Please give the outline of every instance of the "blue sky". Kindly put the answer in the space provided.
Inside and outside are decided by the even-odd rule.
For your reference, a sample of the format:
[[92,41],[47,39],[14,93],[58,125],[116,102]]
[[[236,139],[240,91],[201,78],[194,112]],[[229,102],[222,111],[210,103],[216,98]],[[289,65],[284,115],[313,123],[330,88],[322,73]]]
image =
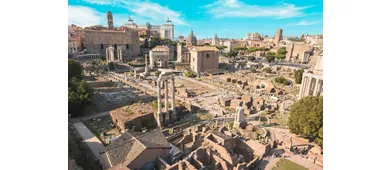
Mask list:
[[109,10],[114,14],[114,26],[122,26],[127,20],[130,15],[138,25],[144,25],[147,21],[154,25],[161,24],[169,17],[175,25],[175,37],[182,35],[187,36],[192,28],[198,38],[212,37],[216,32],[219,37],[234,38],[243,38],[247,32],[258,32],[266,35],[273,36],[278,28],[283,28],[283,35],[292,36],[298,36],[303,33],[308,34],[321,34],[323,30],[323,0],[218,0],[68,0],[68,24],[74,24],[82,26],[99,25],[106,25],[105,13]]

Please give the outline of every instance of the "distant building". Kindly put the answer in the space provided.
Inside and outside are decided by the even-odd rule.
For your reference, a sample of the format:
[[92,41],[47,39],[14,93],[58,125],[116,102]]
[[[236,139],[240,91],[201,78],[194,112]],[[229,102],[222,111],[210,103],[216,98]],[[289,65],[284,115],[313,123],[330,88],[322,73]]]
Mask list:
[[192,29],[191,31],[188,37],[187,36],[186,45],[187,47],[192,46],[196,46],[197,44],[197,39],[195,35],[194,36]]
[[214,37],[213,37],[211,45],[220,45],[219,39],[217,35],[217,33],[215,33]]
[[137,30],[143,30],[156,31],[161,38],[167,38],[173,40],[174,40],[174,24],[172,24],[172,21],[168,19],[165,24],[161,25],[152,25],[148,22],[147,21],[146,25],[138,25],[130,18],[129,17],[129,22],[124,24],[124,28],[125,27]]
[[114,59],[118,59],[120,55],[118,55],[117,50],[120,49],[124,61],[129,60],[134,58],[140,54],[140,43],[138,37],[138,32],[134,30],[130,29],[126,29],[122,31],[108,30],[84,30],[85,38],[85,44],[84,44],[86,48],[88,53],[95,54],[100,54],[100,56],[106,57],[106,49],[111,46],[114,47],[115,52],[114,53]]
[[211,70],[215,70],[218,69],[219,61],[219,50],[215,47],[195,46],[193,46],[190,51],[191,55],[191,59],[190,64],[192,71],[196,72],[197,73],[203,72]]
[[277,47],[279,44],[279,43],[283,38],[283,33],[282,35],[283,31],[282,29],[278,29],[274,38],[274,43]]
[[69,35],[68,36],[68,54],[73,54],[77,52],[76,38],[74,38]]
[[247,33],[247,34],[244,38],[244,40],[262,40],[262,37],[264,37],[260,34],[256,32],[257,33]]
[[167,46],[157,46],[150,50],[149,52],[150,64],[150,68],[166,68],[168,67],[168,63],[171,57],[172,59],[173,55],[173,51]]

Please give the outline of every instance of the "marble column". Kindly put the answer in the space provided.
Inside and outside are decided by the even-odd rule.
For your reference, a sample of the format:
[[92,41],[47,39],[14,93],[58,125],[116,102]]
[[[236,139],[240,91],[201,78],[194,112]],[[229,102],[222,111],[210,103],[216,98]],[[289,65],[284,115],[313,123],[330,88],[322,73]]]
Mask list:
[[300,88],[299,97],[299,99],[302,98],[304,93],[306,83],[305,85],[305,82],[306,78],[303,74]]
[[122,58],[122,51],[119,47],[117,50],[118,60],[122,62],[123,61]]
[[134,68],[134,78],[136,78],[136,70]]
[[149,74],[148,73],[148,60],[147,59],[148,55],[146,53],[145,55],[145,75]]
[[165,112],[169,113],[168,112],[169,105],[168,98],[168,80],[166,80],[164,81],[165,95]]
[[313,96],[316,96],[317,98],[318,91],[317,93],[319,86],[319,80],[320,79],[316,78],[315,85],[313,92]]
[[176,116],[175,103],[175,80],[174,77],[171,81],[172,87],[172,107],[171,105],[172,111],[172,119],[174,120]]
[[126,72],[124,72],[124,79],[126,83],[127,81],[127,79]]
[[312,82],[313,80],[311,79],[313,78],[308,76],[308,87],[307,85],[305,96],[309,96],[311,88],[312,88]]
[[109,57],[110,55],[109,54],[109,50],[110,49],[106,48],[106,59],[107,63],[108,63],[110,59]]
[[161,111],[161,89],[160,84],[161,84],[160,80],[157,80],[157,101],[158,105],[157,120],[158,118],[157,122],[160,127],[161,127],[161,120],[162,116]]

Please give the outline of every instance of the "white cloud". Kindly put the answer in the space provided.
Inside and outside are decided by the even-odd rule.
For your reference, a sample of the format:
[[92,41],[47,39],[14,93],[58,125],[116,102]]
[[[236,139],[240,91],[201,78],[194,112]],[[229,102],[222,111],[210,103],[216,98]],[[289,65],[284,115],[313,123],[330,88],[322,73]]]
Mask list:
[[[188,25],[187,21],[184,18],[180,12],[172,10],[167,7],[161,6],[160,4],[148,1],[132,0],[83,0],[83,1],[91,4],[106,5],[123,8],[129,10],[129,12],[135,13],[134,14],[135,22],[139,23],[137,20],[137,18],[143,21],[149,21],[153,23],[157,23],[158,24],[163,23],[167,20],[168,16],[171,21],[176,25]],[[115,17],[114,20],[115,22]]]
[[304,20],[303,20],[299,22],[294,25],[301,26],[307,26],[316,24],[316,22],[312,21],[313,22],[309,22]]
[[266,17],[285,18],[289,18],[303,16],[305,15],[303,10],[311,7],[313,6],[307,6],[297,7],[296,5],[292,4],[283,3],[282,5],[278,6],[264,6],[252,5],[244,3],[238,0],[218,0],[214,2],[205,6],[207,12],[211,14],[216,18],[231,17]]
[[102,24],[104,19],[104,14],[102,13],[100,13],[93,9],[88,7],[80,6],[68,6],[68,25],[73,24],[83,27],[89,26]]

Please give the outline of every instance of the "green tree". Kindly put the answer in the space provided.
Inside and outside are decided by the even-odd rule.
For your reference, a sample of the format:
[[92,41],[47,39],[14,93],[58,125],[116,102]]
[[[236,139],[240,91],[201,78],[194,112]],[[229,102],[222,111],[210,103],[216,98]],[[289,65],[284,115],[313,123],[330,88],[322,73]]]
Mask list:
[[266,53],[268,54],[266,55],[275,56],[276,54],[276,53],[272,51],[270,51]]
[[161,73],[161,71],[156,71],[155,74],[158,78]]
[[190,71],[186,71],[185,74],[186,77],[194,77],[196,75],[194,73]]
[[271,73],[272,71],[272,69],[268,67],[265,67],[262,71],[266,72],[267,73]]
[[321,127],[318,133],[318,135],[315,139],[315,142],[322,147],[323,145],[323,127]]
[[259,51],[261,50],[257,47],[250,47],[248,50],[248,52],[254,52]]
[[266,47],[260,47],[259,50],[262,51],[269,51],[270,49]]
[[228,47],[226,46],[215,46],[222,54],[222,50]]
[[299,100],[293,104],[290,108],[290,115],[288,121],[288,125],[291,132],[299,135],[305,138],[314,139],[319,138],[323,139],[319,136],[322,136],[321,128],[323,127],[323,96],[317,97],[312,96],[308,96]]
[[226,55],[231,58],[233,57],[233,58],[237,56],[238,54],[238,52],[236,51],[231,51]]
[[204,46],[210,46],[210,43],[206,43],[204,44],[202,45]]
[[277,54],[276,53],[275,58],[279,60],[283,60],[287,57],[286,56],[285,54]]
[[108,65],[108,67],[110,71],[115,70],[115,64],[113,62],[109,62]]
[[71,78],[75,77],[80,80],[82,77],[82,66],[77,62],[71,59],[68,59],[68,80],[73,79]]
[[253,56],[249,56],[248,59],[250,61],[254,61],[255,59],[255,57]]
[[273,62],[274,60],[275,62],[275,56],[273,55],[267,55],[266,58],[269,63]]
[[249,49],[247,47],[239,46],[237,47],[233,47],[233,51],[245,50]]
[[302,80],[303,72],[304,74],[304,69],[300,69],[295,71],[294,72],[295,81],[297,84],[301,84]]
[[278,49],[277,52],[279,54],[286,54],[287,52],[286,47],[282,47]]
[[276,79],[275,77],[275,82],[281,84],[285,85],[289,85],[290,83],[286,78],[282,77],[277,77]]
[[254,73],[256,72],[256,68],[255,67],[251,67],[250,70],[253,74]]
[[88,84],[84,81],[79,80],[75,77],[73,77],[68,83],[68,109],[69,115],[70,113],[72,117],[78,116],[83,107],[90,102],[90,95],[91,89]]

